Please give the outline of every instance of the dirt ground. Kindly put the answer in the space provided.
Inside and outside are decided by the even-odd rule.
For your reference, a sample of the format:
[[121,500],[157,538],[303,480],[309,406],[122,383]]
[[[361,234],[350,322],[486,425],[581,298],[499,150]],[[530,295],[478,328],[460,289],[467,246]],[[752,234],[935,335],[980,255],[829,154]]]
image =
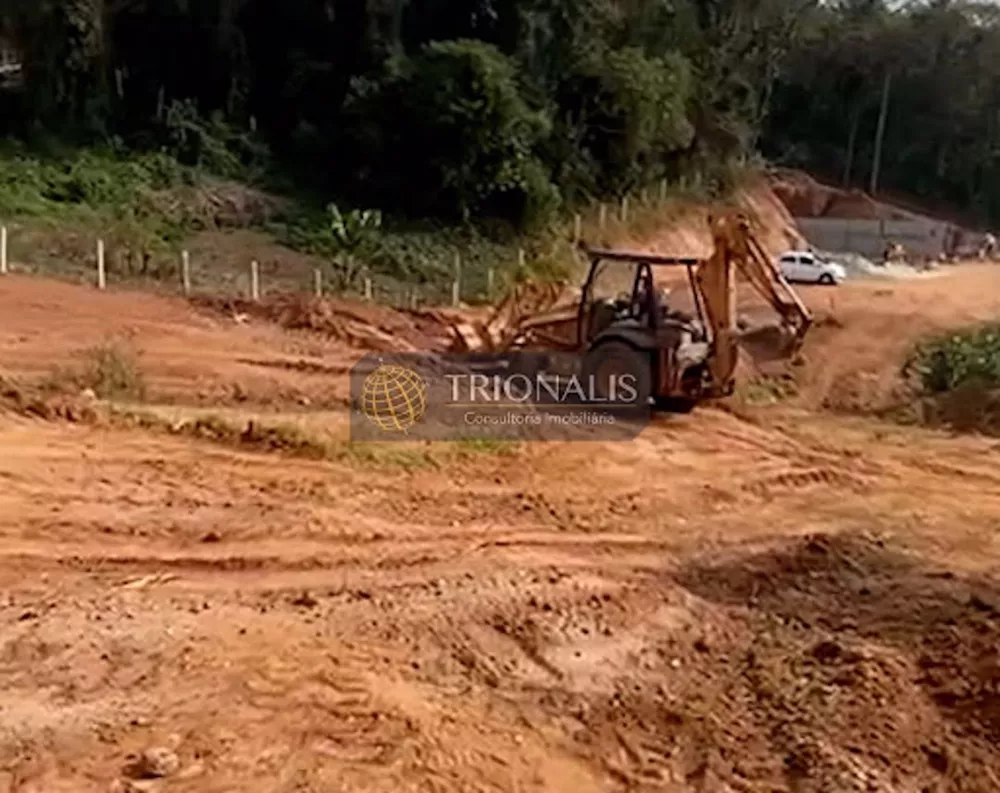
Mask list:
[[[633,442],[497,446],[451,457],[429,447],[406,462],[348,454],[335,461],[309,461],[144,430],[0,415],[0,793],[427,791],[664,791],[717,793],[964,792],[1000,790],[1000,444],[994,439],[880,423],[867,415],[892,397],[900,356],[918,334],[1000,313],[1000,269],[964,267],[934,279],[801,290],[822,320],[808,341],[797,397],[775,406],[699,410],[688,416],[659,418]],[[426,316],[323,314],[292,331],[238,306],[225,310],[129,293],[101,292],[37,280],[7,278],[0,285],[0,373],[17,379],[39,378],[113,336],[127,336],[140,351],[151,402],[180,413],[206,406],[233,416],[272,414],[342,439],[347,369],[373,338],[431,344],[436,333]],[[150,747],[162,749],[159,768],[139,759]]]

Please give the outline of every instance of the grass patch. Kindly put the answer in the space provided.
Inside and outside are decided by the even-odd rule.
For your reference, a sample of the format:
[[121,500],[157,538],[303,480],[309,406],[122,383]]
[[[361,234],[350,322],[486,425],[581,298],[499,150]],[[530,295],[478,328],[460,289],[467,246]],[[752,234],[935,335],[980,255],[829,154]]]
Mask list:
[[379,468],[392,468],[407,471],[439,467],[440,464],[428,448],[414,448],[399,444],[362,443],[358,442],[344,442],[332,446],[330,459],[360,467]]
[[521,448],[521,443],[514,441],[486,438],[465,438],[454,441],[454,447],[459,456],[495,455],[502,456],[514,456]]
[[[130,153],[112,146],[41,153],[13,143],[0,144],[0,217],[8,218],[11,257],[20,270],[53,276],[93,280],[97,237],[104,241],[109,280],[179,286],[179,251],[195,233],[207,230],[258,229],[279,244],[277,254],[269,241],[251,242],[234,256],[219,257],[210,243],[194,261],[196,287],[224,293],[245,290],[247,260],[259,258],[267,285],[282,277],[267,270],[283,258],[280,248],[314,257],[305,267],[325,266],[325,287],[358,296],[369,278],[377,302],[401,306],[446,304],[450,301],[457,257],[461,260],[462,301],[475,304],[499,300],[513,283],[529,278],[541,282],[575,280],[581,275],[581,257],[573,244],[574,218],[566,215],[546,230],[520,235],[507,223],[483,220],[457,227],[435,221],[386,218],[360,247],[338,236],[336,220],[316,197],[299,191],[281,198],[247,186],[260,183],[261,157],[249,142],[217,125],[190,117],[190,109],[178,108],[172,129],[181,137],[167,136],[162,150]],[[601,224],[598,204],[580,208],[582,237],[596,245],[628,244],[650,238],[670,219],[679,220],[690,205],[726,196],[753,169],[749,166],[726,166],[724,174],[654,185],[629,197],[627,219],[621,220],[619,202],[607,202]],[[366,214],[344,206],[343,218]],[[296,288],[312,286],[309,271]]]
[[[572,273],[576,263],[572,247],[561,229],[530,237],[518,236],[509,228],[499,225],[480,224],[461,228],[445,226],[431,221],[399,223],[390,219],[369,239],[370,249],[356,276],[347,280],[346,292],[361,294],[364,276],[371,280],[375,299],[392,304],[409,304],[414,294],[421,303],[441,304],[450,300],[457,259],[461,264],[462,298],[467,303],[488,302],[501,296],[509,285],[525,278],[547,281],[564,279]],[[332,271],[340,254],[331,232],[330,213],[323,211],[302,211],[287,223],[271,225],[271,230],[282,243],[291,249],[327,260]]]
[[790,399],[797,395],[798,391],[797,385],[790,374],[776,377],[759,377],[738,383],[735,395],[738,401],[748,406],[771,405]]

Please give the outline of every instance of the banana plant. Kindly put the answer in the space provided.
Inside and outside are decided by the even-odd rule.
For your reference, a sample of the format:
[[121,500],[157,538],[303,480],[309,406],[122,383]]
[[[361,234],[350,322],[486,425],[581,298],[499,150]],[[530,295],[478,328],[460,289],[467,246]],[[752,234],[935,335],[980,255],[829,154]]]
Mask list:
[[377,210],[354,210],[344,213],[333,203],[327,207],[330,217],[329,229],[333,250],[332,260],[334,281],[338,289],[346,289],[354,285],[364,268],[365,262],[376,254],[380,247],[380,233],[382,226],[382,213]]

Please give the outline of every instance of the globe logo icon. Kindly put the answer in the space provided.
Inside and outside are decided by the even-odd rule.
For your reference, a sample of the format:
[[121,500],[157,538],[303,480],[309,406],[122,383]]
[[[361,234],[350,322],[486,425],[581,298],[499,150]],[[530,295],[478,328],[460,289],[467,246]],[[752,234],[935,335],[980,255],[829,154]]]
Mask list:
[[427,408],[427,386],[423,379],[413,370],[398,365],[382,364],[364,380],[361,397],[361,409],[368,419],[383,431],[392,432],[405,432],[423,419]]

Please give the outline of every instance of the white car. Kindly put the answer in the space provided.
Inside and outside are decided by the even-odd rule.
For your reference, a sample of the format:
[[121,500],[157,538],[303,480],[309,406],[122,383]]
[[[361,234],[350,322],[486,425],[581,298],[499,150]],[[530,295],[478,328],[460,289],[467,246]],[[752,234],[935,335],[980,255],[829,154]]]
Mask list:
[[779,269],[786,280],[790,282],[809,283],[832,285],[842,283],[847,277],[846,269],[840,264],[822,260],[810,251],[790,251],[782,255],[778,261]]

